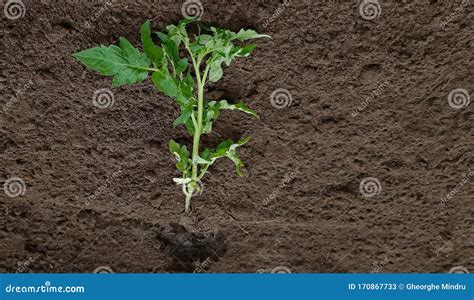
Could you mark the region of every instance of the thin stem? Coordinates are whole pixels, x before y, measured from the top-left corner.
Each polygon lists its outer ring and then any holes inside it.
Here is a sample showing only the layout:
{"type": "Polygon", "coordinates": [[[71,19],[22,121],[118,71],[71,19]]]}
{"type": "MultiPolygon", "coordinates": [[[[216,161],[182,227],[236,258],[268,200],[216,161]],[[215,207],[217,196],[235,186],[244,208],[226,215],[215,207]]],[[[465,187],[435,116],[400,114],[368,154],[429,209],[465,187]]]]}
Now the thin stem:
{"type": "Polygon", "coordinates": [[[203,89],[199,67],[201,63],[201,59],[195,60],[193,56],[192,58],[195,71],[198,88],[198,104],[197,119],[197,123],[195,127],[195,131],[194,135],[193,144],[192,161],[193,159],[192,172],[192,181],[197,182],[197,175],[198,167],[197,158],[199,154],[199,147],[201,131],[202,122],[203,102],[203,89]]]}
{"type": "Polygon", "coordinates": [[[204,57],[199,55],[196,60],[194,56],[187,43],[186,42],[185,46],[190,55],[193,65],[195,73],[198,89],[198,97],[197,102],[198,106],[197,113],[197,121],[193,111],[193,113],[191,116],[194,126],[195,130],[193,140],[192,163],[192,170],[191,181],[188,187],[186,195],[185,204],[185,211],[189,212],[190,203],[191,203],[192,194],[196,186],[197,181],[200,180],[207,169],[205,166],[204,172],[198,177],[198,166],[197,160],[199,155],[199,151],[200,137],[202,133],[203,114],[204,106],[204,85],[206,81],[209,70],[209,65],[207,65],[201,78],[200,66],[204,57]]]}
{"type": "Polygon", "coordinates": [[[185,196],[186,196],[185,201],[185,213],[189,213],[190,204],[191,202],[192,192],[190,193],[186,193],[185,196]]]}
{"type": "Polygon", "coordinates": [[[194,111],[191,113],[191,117],[194,127],[197,127],[197,121],[195,116],[194,111]]]}
{"type": "Polygon", "coordinates": [[[197,179],[200,180],[201,180],[204,175],[205,175],[208,168],[209,168],[210,164],[206,164],[208,165],[205,165],[201,171],[201,172],[197,179]]]}

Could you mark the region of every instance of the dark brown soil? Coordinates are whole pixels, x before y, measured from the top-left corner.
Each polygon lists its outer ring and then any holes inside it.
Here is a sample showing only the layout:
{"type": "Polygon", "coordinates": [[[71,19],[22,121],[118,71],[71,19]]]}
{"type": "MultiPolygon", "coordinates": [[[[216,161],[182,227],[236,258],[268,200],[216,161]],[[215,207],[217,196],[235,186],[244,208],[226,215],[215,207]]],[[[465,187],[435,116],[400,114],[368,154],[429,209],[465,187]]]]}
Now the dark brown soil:
{"type": "Polygon", "coordinates": [[[114,272],[193,272],[190,262],[201,272],[269,272],[283,266],[294,272],[446,272],[457,266],[474,272],[474,214],[472,173],[474,166],[474,104],[457,110],[448,104],[448,94],[457,87],[473,92],[473,23],[472,4],[458,11],[459,1],[381,1],[381,14],[371,21],[361,18],[358,1],[293,1],[287,6],[277,1],[203,1],[204,21],[234,30],[247,27],[272,35],[272,40],[261,40],[251,57],[233,62],[220,82],[209,86],[209,94],[234,101],[242,99],[261,114],[259,122],[235,112],[224,113],[207,143],[212,144],[223,138],[250,135],[255,138],[239,152],[247,165],[246,177],[238,177],[230,160],[217,163],[203,182],[205,191],[194,199],[192,216],[183,216],[184,198],[172,179],[177,173],[166,143],[172,138],[191,143],[183,129],[172,129],[171,124],[178,114],[173,101],[157,92],[149,82],[112,89],[111,80],[87,70],[70,56],[75,52],[101,44],[115,43],[123,35],[139,46],[139,27],[145,19],[151,19],[156,30],[181,19],[181,1],[116,1],[111,5],[93,1],[24,0],[26,15],[14,21],[1,16],[0,87],[4,109],[0,112],[0,176],[2,183],[15,175],[25,181],[25,195],[13,198],[0,193],[0,272],[91,272],[108,267],[114,272]],[[204,260],[208,245],[185,259],[186,269],[172,263],[173,249],[157,237],[157,227],[165,227],[178,222],[194,233],[185,236],[207,240],[220,231],[227,251],[216,251],[204,260]],[[93,106],[92,94],[102,88],[113,90],[116,103],[103,110],[93,106]],[[292,105],[278,109],[271,105],[271,93],[280,87],[292,94],[292,105]],[[358,190],[362,179],[375,176],[382,186],[377,195],[367,198],[358,190]],[[440,23],[452,16],[444,28],[440,23]]]}

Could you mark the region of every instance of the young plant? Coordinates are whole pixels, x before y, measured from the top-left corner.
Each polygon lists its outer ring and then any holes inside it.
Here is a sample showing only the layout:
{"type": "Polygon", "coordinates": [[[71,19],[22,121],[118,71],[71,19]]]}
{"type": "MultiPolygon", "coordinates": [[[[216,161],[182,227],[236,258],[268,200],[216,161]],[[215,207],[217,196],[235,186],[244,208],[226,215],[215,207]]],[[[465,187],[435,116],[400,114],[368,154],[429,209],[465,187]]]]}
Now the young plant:
{"type": "Polygon", "coordinates": [[[176,168],[182,173],[181,177],[172,179],[181,186],[185,197],[185,211],[189,212],[192,196],[201,190],[200,181],[207,172],[209,167],[219,158],[226,157],[234,162],[238,174],[242,176],[241,169],[244,165],[235,150],[249,141],[248,137],[235,142],[229,139],[222,142],[214,149],[205,149],[200,152],[201,135],[211,133],[213,123],[219,116],[221,110],[238,110],[256,117],[257,113],[243,103],[230,103],[226,100],[208,101],[204,98],[204,89],[207,81],[217,82],[223,75],[223,64],[229,66],[233,59],[248,56],[257,45],[244,43],[252,39],[267,37],[252,30],[241,29],[238,33],[214,27],[207,28],[196,21],[198,33],[192,37],[188,36],[187,27],[192,21],[184,19],[176,25],[168,25],[165,32],[155,32],[161,44],[156,44],[152,39],[150,22],[146,21],[140,28],[143,52],[135,48],[126,38],[120,38],[119,45],[101,46],[75,53],[74,57],[91,69],[105,76],[113,76],[112,86],[143,82],[151,72],[151,79],[155,87],[166,95],[175,99],[180,108],[181,115],[174,121],[173,126],[184,125],[193,139],[191,154],[186,146],[170,140],[169,145],[170,152],[177,157],[176,168]]]}

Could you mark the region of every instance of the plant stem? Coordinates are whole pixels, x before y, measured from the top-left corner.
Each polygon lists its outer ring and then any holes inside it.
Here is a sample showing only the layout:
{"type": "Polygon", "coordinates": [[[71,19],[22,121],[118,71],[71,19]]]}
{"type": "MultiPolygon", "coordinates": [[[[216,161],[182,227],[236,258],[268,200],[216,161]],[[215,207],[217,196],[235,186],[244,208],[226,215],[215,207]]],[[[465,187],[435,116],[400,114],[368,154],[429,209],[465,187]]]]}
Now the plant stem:
{"type": "Polygon", "coordinates": [[[195,182],[197,181],[197,177],[198,167],[197,158],[199,154],[199,147],[201,131],[202,124],[203,102],[203,87],[201,79],[201,75],[199,69],[201,63],[201,59],[198,59],[197,63],[193,58],[193,63],[195,71],[198,88],[198,101],[197,120],[195,128],[193,143],[192,162],[193,160],[192,171],[192,181],[195,182]]]}
{"type": "Polygon", "coordinates": [[[198,87],[198,104],[197,119],[196,121],[193,114],[192,116],[195,129],[193,140],[192,163],[192,173],[191,182],[189,186],[189,189],[186,194],[185,205],[185,212],[188,213],[191,201],[193,190],[194,192],[195,185],[198,180],[198,165],[197,160],[199,153],[199,148],[200,138],[202,127],[203,101],[203,85],[201,79],[201,75],[199,69],[201,62],[200,58],[196,61],[191,52],[190,52],[195,72],[196,79],[198,87]]]}
{"type": "Polygon", "coordinates": [[[192,192],[190,193],[184,194],[186,195],[185,202],[185,213],[189,213],[190,204],[191,202],[192,192]]]}
{"type": "Polygon", "coordinates": [[[192,195],[195,189],[197,182],[203,177],[201,176],[198,177],[198,165],[197,161],[199,154],[199,150],[200,138],[202,131],[203,116],[204,104],[204,87],[209,69],[209,64],[206,68],[202,76],[200,72],[200,66],[204,57],[205,56],[198,56],[197,61],[193,54],[188,45],[186,44],[186,48],[190,54],[194,69],[198,88],[198,99],[197,120],[195,120],[194,115],[192,115],[193,121],[194,126],[195,124],[195,130],[193,140],[192,163],[192,172],[191,181],[188,187],[189,187],[186,194],[185,205],[185,212],[188,213],[189,211],[192,195]]]}

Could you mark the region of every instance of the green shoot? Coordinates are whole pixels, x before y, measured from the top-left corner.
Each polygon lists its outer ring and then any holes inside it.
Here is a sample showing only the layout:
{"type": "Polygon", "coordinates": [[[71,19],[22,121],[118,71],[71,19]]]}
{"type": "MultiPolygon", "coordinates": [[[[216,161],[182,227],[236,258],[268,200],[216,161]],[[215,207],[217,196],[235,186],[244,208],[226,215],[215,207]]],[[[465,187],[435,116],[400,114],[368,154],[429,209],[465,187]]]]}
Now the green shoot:
{"type": "Polygon", "coordinates": [[[201,135],[211,133],[213,123],[220,115],[221,110],[238,110],[256,117],[257,113],[243,103],[232,104],[225,100],[207,101],[204,97],[204,88],[207,82],[217,82],[223,75],[223,64],[229,66],[234,58],[249,56],[256,44],[245,44],[249,40],[259,38],[269,38],[269,36],[256,33],[254,30],[241,30],[237,33],[215,27],[206,28],[196,21],[199,35],[188,36],[187,27],[192,20],[182,20],[176,25],[168,25],[165,32],[155,32],[160,42],[157,46],[153,40],[150,22],[146,21],[140,28],[143,52],[136,48],[126,38],[120,38],[119,45],[101,46],[89,49],[77,53],[73,56],[89,68],[105,76],[113,76],[112,85],[117,86],[142,82],[151,74],[151,79],[155,87],[164,94],[175,99],[180,108],[180,116],[174,121],[173,126],[184,126],[193,139],[191,154],[186,145],[181,145],[171,139],[169,143],[169,150],[177,159],[176,167],[181,173],[181,177],[172,179],[180,185],[185,196],[185,211],[189,213],[192,196],[201,190],[200,180],[207,174],[209,168],[218,158],[227,157],[235,164],[237,173],[242,176],[241,169],[244,165],[235,150],[249,141],[248,137],[235,142],[229,139],[222,142],[214,149],[200,150],[201,135]]]}

